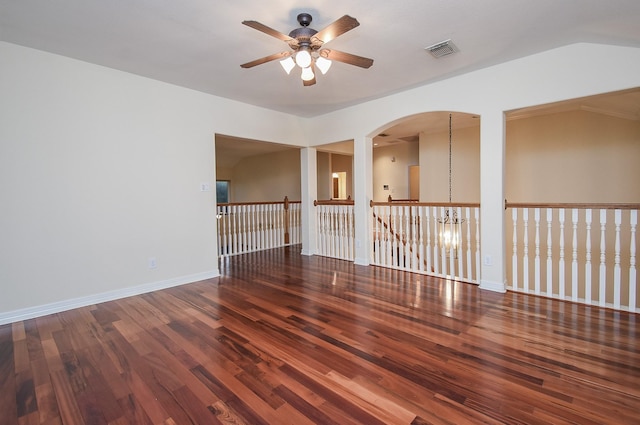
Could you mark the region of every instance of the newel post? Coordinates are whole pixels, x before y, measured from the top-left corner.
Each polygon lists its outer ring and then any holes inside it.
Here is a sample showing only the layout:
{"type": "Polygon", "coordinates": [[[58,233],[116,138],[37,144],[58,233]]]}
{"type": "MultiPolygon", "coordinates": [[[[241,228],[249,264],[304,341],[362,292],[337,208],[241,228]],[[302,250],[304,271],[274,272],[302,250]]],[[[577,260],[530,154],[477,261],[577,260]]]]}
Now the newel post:
{"type": "Polygon", "coordinates": [[[290,240],[290,234],[289,230],[290,224],[290,220],[289,201],[288,196],[285,196],[284,201],[284,231],[285,229],[284,237],[284,241],[285,245],[288,245],[290,240]]]}

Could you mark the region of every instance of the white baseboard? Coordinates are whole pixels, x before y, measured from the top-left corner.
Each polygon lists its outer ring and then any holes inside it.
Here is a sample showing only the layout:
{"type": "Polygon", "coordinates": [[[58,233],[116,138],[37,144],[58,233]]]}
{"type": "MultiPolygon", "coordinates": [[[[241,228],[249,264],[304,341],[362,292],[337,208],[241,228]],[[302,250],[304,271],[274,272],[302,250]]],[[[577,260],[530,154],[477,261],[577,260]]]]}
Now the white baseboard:
{"type": "Polygon", "coordinates": [[[100,293],[87,296],[52,303],[48,304],[0,313],[0,325],[21,321],[69,310],[141,294],[213,278],[221,276],[218,270],[213,270],[206,272],[178,277],[166,280],[144,284],[117,290],[100,293]]]}
{"type": "Polygon", "coordinates": [[[355,258],[354,260],[354,264],[359,265],[365,266],[369,266],[370,264],[370,260],[367,258],[355,258]]]}
{"type": "Polygon", "coordinates": [[[485,280],[481,280],[480,283],[479,288],[485,290],[493,291],[494,292],[505,293],[506,291],[506,282],[504,283],[494,282],[485,280]]]}

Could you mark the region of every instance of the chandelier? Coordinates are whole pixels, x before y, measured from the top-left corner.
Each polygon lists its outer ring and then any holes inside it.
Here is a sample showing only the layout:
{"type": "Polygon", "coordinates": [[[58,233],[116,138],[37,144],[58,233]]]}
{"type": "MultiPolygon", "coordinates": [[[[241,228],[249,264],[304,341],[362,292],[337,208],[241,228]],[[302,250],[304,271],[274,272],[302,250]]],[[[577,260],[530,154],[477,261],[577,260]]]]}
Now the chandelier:
{"type": "Polygon", "coordinates": [[[449,200],[449,204],[444,213],[444,216],[438,220],[439,226],[439,241],[441,248],[445,250],[447,257],[452,256],[457,259],[457,251],[461,241],[461,224],[464,220],[458,218],[456,209],[454,209],[452,202],[452,115],[449,113],[449,143],[448,166],[448,178],[449,200]]]}

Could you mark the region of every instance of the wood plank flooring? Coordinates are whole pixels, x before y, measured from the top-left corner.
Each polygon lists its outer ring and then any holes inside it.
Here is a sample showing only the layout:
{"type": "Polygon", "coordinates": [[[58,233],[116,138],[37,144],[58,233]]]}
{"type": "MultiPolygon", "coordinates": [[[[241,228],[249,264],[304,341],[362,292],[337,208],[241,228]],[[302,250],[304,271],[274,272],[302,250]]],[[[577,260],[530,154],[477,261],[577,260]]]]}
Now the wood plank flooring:
{"type": "Polygon", "coordinates": [[[640,349],[639,316],[512,293],[498,294],[479,290],[476,286],[320,257],[300,256],[298,246],[233,257],[224,261],[219,278],[16,323],[0,327],[0,425],[50,424],[341,424],[633,424],[640,424],[640,349]]]}

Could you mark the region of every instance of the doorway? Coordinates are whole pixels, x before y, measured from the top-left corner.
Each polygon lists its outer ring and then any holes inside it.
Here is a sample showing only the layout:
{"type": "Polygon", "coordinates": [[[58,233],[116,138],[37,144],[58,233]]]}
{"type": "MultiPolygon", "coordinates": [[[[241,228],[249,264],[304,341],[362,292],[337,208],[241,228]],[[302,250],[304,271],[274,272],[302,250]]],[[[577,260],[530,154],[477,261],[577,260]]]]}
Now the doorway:
{"type": "Polygon", "coordinates": [[[347,199],[346,190],[346,172],[333,172],[332,175],[332,199],[347,199]]]}

